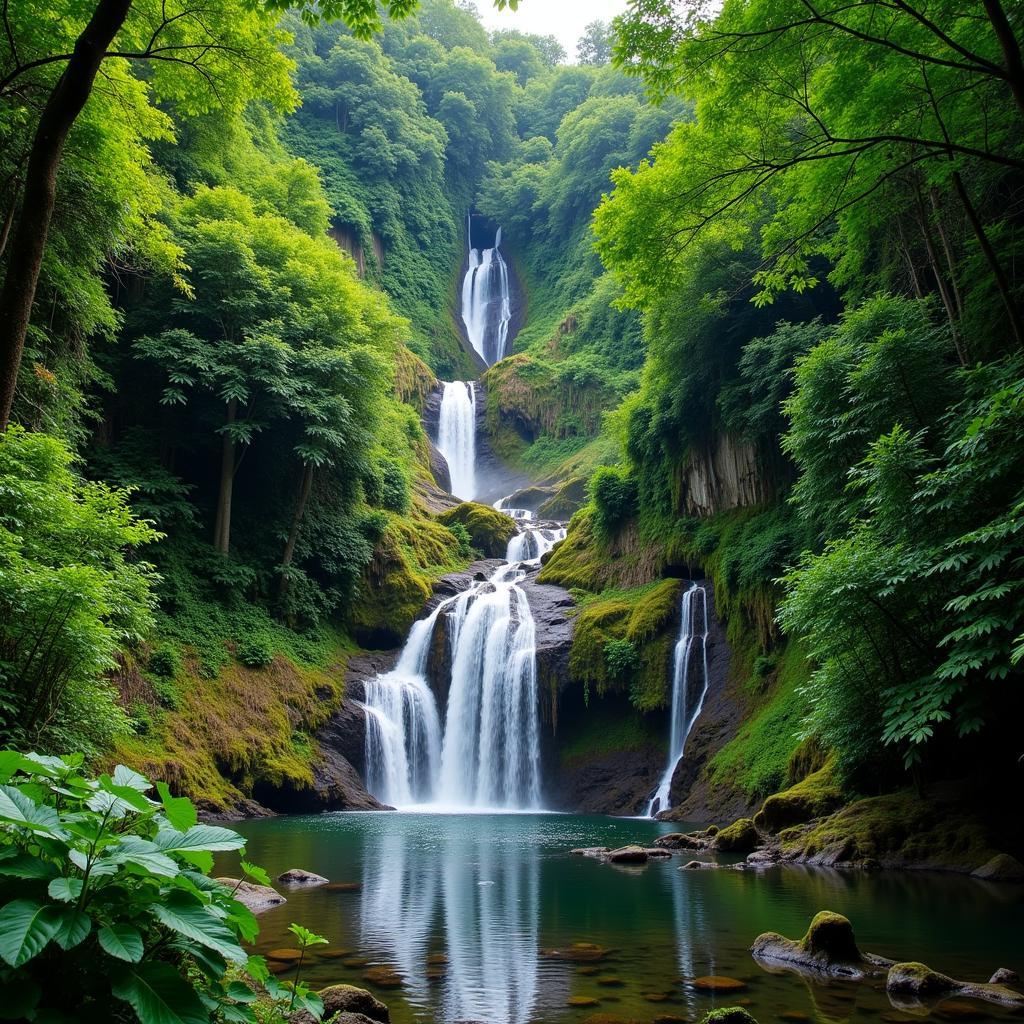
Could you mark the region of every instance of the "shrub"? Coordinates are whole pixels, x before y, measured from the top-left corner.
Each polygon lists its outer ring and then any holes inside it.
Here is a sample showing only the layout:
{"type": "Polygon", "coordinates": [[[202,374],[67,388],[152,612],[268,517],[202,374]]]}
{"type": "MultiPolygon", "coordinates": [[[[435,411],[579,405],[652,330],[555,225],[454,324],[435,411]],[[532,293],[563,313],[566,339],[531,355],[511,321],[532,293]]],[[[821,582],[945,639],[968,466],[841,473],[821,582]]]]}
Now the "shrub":
{"type": "Polygon", "coordinates": [[[628,639],[611,639],[604,644],[604,657],[608,678],[614,685],[627,685],[631,683],[641,667],[639,653],[634,643],[628,639]]]}
{"type": "Polygon", "coordinates": [[[477,553],[473,546],[472,539],[468,530],[464,524],[460,522],[453,522],[448,528],[455,537],[458,545],[459,555],[464,558],[471,558],[477,553]]]}
{"type": "Polygon", "coordinates": [[[607,541],[617,535],[626,524],[636,516],[638,509],[638,494],[636,480],[620,469],[611,467],[600,467],[593,476],[590,487],[595,510],[595,526],[599,535],[607,541]]]}
{"type": "Polygon", "coordinates": [[[250,636],[243,640],[238,641],[236,645],[236,656],[239,662],[250,668],[264,668],[273,661],[273,652],[270,639],[265,636],[257,634],[250,636]]]}
{"type": "MultiPolygon", "coordinates": [[[[122,765],[94,780],[81,775],[82,755],[62,759],[0,750],[0,982],[6,994],[4,1017],[25,1019],[76,1020],[127,1018],[129,1006],[141,1024],[222,1020],[257,1024],[256,1000],[290,1009],[293,1004],[320,1017],[323,1003],[303,985],[277,982],[260,958],[247,956],[241,944],[255,939],[258,929],[254,915],[234,898],[234,890],[209,877],[215,852],[241,850],[245,840],[230,829],[197,823],[196,809],[187,799],[172,797],[165,783],[157,783],[155,800],[148,780],[122,765]]],[[[243,872],[265,885],[266,873],[242,860],[243,872]]],[[[319,937],[302,932],[303,948],[319,937]]]]}
{"type": "Polygon", "coordinates": [[[177,674],[180,668],[180,660],[177,650],[169,644],[161,644],[151,651],[147,660],[147,666],[150,672],[162,678],[172,678],[177,674]]]}
{"type": "Polygon", "coordinates": [[[410,495],[407,481],[401,466],[392,459],[382,459],[376,468],[364,477],[364,486],[367,502],[376,507],[401,514],[408,510],[410,503],[410,495]]]}

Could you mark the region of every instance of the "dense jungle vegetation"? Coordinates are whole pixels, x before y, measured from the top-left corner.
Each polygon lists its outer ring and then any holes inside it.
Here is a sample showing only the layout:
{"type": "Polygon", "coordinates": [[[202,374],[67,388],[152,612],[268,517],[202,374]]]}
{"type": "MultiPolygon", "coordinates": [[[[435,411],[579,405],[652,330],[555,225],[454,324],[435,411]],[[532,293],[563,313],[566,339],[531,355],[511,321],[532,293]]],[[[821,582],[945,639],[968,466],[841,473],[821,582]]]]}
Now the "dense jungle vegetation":
{"type": "MultiPolygon", "coordinates": [[[[0,740],[22,754],[0,754],[0,877],[5,899],[28,879],[33,892],[4,906],[3,984],[39,952],[97,942],[112,959],[81,999],[126,1001],[143,1022],[164,1020],[144,992],[163,986],[186,1020],[279,1020],[281,1006],[251,1008],[238,977],[268,978],[239,951],[253,923],[206,880],[212,851],[238,848],[237,836],[199,825],[184,793],[209,810],[243,809],[260,781],[299,788],[313,780],[313,733],[341,699],[340,666],[361,643],[403,637],[439,578],[477,554],[464,521],[436,515],[422,404],[437,381],[477,374],[457,329],[457,293],[470,213],[503,232],[526,306],[513,354],[483,375],[496,453],[578,509],[540,576],[574,591],[578,630],[569,669],[587,696],[622,693],[641,718],[668,703],[664,666],[682,578],[709,577],[746,703],[741,729],[706,765],[707,780],[756,801],[827,768],[829,801],[965,780],[996,793],[1020,791],[1024,599],[1024,10],[1019,3],[765,0],[634,0],[613,26],[591,25],[572,64],[554,37],[484,29],[470,4],[448,0],[182,0],[16,0],[3,4],[0,85],[0,740]],[[184,934],[203,1000],[148,948],[184,934]],[[125,899],[89,903],[89,871],[102,859],[125,899]]],[[[35,1007],[43,974],[23,986],[20,1006],[35,1007]]]]}

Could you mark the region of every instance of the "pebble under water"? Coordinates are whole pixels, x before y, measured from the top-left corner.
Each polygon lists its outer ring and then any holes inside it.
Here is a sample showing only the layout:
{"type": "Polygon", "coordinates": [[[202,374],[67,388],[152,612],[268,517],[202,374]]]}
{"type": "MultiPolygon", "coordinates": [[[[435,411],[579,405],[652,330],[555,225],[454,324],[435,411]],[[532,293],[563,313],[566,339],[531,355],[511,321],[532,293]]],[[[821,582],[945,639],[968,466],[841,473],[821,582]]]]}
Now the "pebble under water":
{"type": "Polygon", "coordinates": [[[248,838],[248,857],[275,876],[292,867],[304,868],[351,887],[283,890],[289,903],[260,916],[259,953],[295,945],[286,928],[294,920],[329,938],[303,970],[315,988],[342,982],[367,987],[389,1005],[393,1022],[606,1024],[696,1021],[715,1006],[743,1005],[763,1024],[778,1022],[1022,1020],[991,1005],[958,999],[910,1013],[891,1006],[881,981],[818,983],[788,971],[768,972],[751,959],[747,948],[760,932],[772,930],[798,938],[817,910],[832,909],[852,919],[860,948],[901,960],[918,960],[958,978],[985,981],[998,966],[1024,971],[1024,886],[999,886],[959,876],[930,873],[842,873],[793,865],[756,872],[678,870],[688,856],[653,862],[643,868],[621,868],[570,855],[572,847],[645,842],[682,826],[645,820],[553,814],[343,813],[246,821],[236,827],[248,838]]]}

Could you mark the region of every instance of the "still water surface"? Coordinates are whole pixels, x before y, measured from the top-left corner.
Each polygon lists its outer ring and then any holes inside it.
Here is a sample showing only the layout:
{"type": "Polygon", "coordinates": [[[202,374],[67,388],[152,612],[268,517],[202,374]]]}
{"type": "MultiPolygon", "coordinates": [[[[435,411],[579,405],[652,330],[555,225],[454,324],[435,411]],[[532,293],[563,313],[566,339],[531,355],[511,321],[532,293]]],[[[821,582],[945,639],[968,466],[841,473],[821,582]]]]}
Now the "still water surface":
{"type": "MultiPolygon", "coordinates": [[[[236,826],[249,840],[248,857],[275,875],[294,866],[314,871],[336,882],[359,882],[359,891],[291,890],[287,904],[261,916],[260,953],[294,945],[286,926],[296,920],[331,939],[303,973],[317,987],[342,981],[370,988],[389,1005],[394,1023],[482,1021],[488,1024],[658,1022],[697,1020],[713,1006],[745,1004],[761,1024],[780,1020],[912,1022],[922,1017],[894,1010],[879,983],[812,984],[794,974],[765,972],[747,954],[752,939],[767,929],[798,937],[816,911],[830,908],[852,919],[861,948],[899,959],[920,960],[953,976],[984,981],[1000,965],[1024,972],[1024,886],[999,886],[962,877],[928,873],[845,874],[790,866],[761,873],[678,870],[686,856],[625,870],[568,854],[574,846],[645,842],[681,826],[642,820],[539,814],[360,813],[256,820],[236,826]],[[594,943],[610,952],[597,962],[575,963],[544,954],[574,943],[594,943]],[[692,988],[693,979],[718,974],[744,982],[744,989],[718,996],[692,988]],[[402,978],[399,988],[381,988],[362,977],[369,967],[388,966],[402,978]],[[585,1007],[568,1006],[571,996],[598,1001],[585,1007]]],[[[1020,1020],[989,1006],[958,1001],[923,1014],[933,1020],[1020,1020]]]]}

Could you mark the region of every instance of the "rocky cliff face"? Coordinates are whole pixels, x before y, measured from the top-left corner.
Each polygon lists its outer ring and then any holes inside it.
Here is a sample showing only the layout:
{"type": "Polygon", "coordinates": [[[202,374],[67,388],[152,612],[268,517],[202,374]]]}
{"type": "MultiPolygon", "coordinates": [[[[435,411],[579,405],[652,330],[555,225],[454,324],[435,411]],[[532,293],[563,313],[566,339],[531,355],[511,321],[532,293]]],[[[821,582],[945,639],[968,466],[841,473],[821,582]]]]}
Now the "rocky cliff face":
{"type": "Polygon", "coordinates": [[[700,517],[707,516],[733,508],[755,505],[771,500],[774,492],[773,483],[762,469],[763,463],[756,446],[741,441],[728,434],[718,434],[709,447],[693,451],[681,471],[680,506],[688,515],[700,517]]]}

